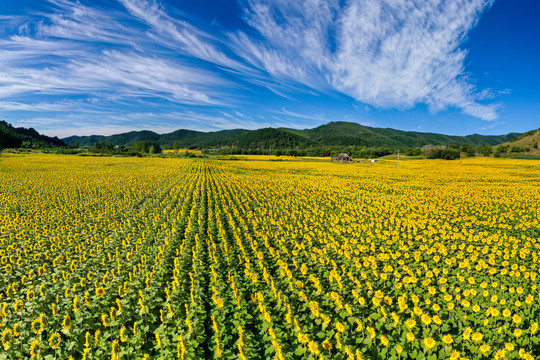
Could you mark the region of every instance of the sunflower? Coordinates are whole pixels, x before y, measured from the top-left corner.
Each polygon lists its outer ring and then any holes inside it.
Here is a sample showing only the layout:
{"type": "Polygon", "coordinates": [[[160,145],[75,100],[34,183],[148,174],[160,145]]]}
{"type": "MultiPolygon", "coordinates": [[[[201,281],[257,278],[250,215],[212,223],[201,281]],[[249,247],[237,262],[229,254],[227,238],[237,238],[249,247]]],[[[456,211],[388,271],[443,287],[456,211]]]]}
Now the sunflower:
{"type": "Polygon", "coordinates": [[[33,340],[30,346],[30,350],[31,358],[33,359],[39,356],[40,352],[40,341],[36,339],[34,340],[33,340]]]}
{"type": "Polygon", "coordinates": [[[483,334],[478,332],[474,333],[471,337],[472,341],[477,342],[478,342],[482,341],[483,337],[483,334]]]}
{"type": "Polygon", "coordinates": [[[69,331],[71,329],[72,325],[71,319],[69,314],[66,314],[64,317],[62,324],[64,332],[65,331],[69,331]]]}
{"type": "Polygon", "coordinates": [[[98,287],[100,288],[97,288],[95,292],[96,294],[96,296],[103,296],[105,293],[105,289],[102,287],[98,287]]]}
{"type": "Polygon", "coordinates": [[[445,335],[442,339],[443,342],[448,345],[452,344],[454,342],[452,336],[450,334],[446,334],[448,335],[445,335]]]}
{"type": "Polygon", "coordinates": [[[48,342],[49,342],[49,346],[53,349],[57,349],[60,345],[61,341],[61,337],[59,333],[56,332],[50,335],[48,342]]]}
{"type": "Polygon", "coordinates": [[[2,344],[5,350],[9,349],[11,342],[13,338],[13,331],[10,329],[5,329],[2,334],[2,339],[1,337],[2,344]]]}
{"type": "Polygon", "coordinates": [[[20,332],[18,330],[20,326],[19,322],[18,322],[14,324],[13,329],[13,335],[16,337],[20,336],[20,332]]]}
{"type": "Polygon", "coordinates": [[[90,344],[91,334],[88,330],[85,334],[85,346],[86,348],[90,347],[90,344]]]}
{"type": "Polygon", "coordinates": [[[36,334],[40,334],[44,329],[44,325],[43,318],[44,314],[40,314],[40,316],[33,321],[31,325],[31,330],[36,334]]]}
{"type": "Polygon", "coordinates": [[[308,345],[308,348],[311,353],[315,355],[319,355],[320,351],[318,345],[312,340],[311,340],[308,345]]]}
{"type": "Polygon", "coordinates": [[[21,312],[23,309],[24,305],[23,301],[19,299],[19,300],[16,301],[14,305],[14,310],[17,312],[21,312]]]}
{"type": "Polygon", "coordinates": [[[484,343],[484,344],[479,347],[480,352],[485,355],[487,354],[487,353],[490,349],[491,348],[490,345],[484,343]]]}
{"type": "Polygon", "coordinates": [[[107,318],[107,314],[102,314],[101,316],[101,320],[104,327],[108,327],[107,318]]]}
{"type": "Polygon", "coordinates": [[[299,342],[303,344],[308,343],[309,341],[309,339],[307,335],[302,333],[298,333],[298,335],[297,337],[299,342]]]}
{"type": "Polygon", "coordinates": [[[125,336],[126,327],[124,325],[120,330],[120,338],[121,342],[127,342],[128,339],[125,336]]]}
{"type": "Polygon", "coordinates": [[[427,349],[429,350],[435,347],[436,343],[436,341],[432,338],[425,338],[423,342],[427,349]]]}
{"type": "Polygon", "coordinates": [[[322,344],[322,347],[326,350],[331,350],[333,346],[332,345],[327,339],[325,339],[322,344]]]}

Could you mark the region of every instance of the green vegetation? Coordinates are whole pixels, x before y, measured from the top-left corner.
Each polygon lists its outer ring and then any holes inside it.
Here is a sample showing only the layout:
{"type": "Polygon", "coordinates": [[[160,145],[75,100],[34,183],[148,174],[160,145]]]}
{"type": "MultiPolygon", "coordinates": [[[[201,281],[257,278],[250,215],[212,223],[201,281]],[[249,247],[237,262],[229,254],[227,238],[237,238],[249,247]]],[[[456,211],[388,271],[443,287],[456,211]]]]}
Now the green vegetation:
{"type": "Polygon", "coordinates": [[[493,148],[492,146],[488,144],[488,145],[479,146],[477,150],[478,153],[485,156],[490,156],[493,152],[493,148]]]}
{"type": "Polygon", "coordinates": [[[288,156],[300,156],[323,157],[332,157],[344,152],[355,158],[374,158],[391,154],[395,151],[389,148],[375,147],[370,148],[359,146],[321,146],[317,147],[298,148],[298,147],[285,149],[273,147],[261,148],[249,148],[231,147],[207,151],[206,154],[219,155],[265,155],[288,156]]]}
{"type": "Polygon", "coordinates": [[[468,145],[475,147],[481,145],[497,145],[512,140],[520,134],[514,133],[497,136],[487,136],[475,134],[467,136],[452,136],[439,134],[404,131],[386,128],[375,128],[349,122],[332,122],[315,128],[302,130],[286,128],[267,128],[250,131],[241,129],[212,132],[202,132],[182,129],[171,133],[162,135],[149,131],[137,131],[109,136],[74,136],[64,139],[66,143],[71,145],[77,142],[84,147],[91,147],[94,143],[102,141],[109,142],[115,145],[133,146],[136,141],[151,141],[158,142],[163,148],[172,149],[176,143],[177,148],[198,149],[237,149],[229,151],[236,153],[242,151],[267,153],[271,148],[273,152],[278,149],[298,151],[303,150],[311,154],[315,151],[307,149],[324,149],[328,147],[348,147],[404,149],[418,148],[428,144],[437,145],[446,145],[455,144],[459,146],[468,145]]]}
{"type": "Polygon", "coordinates": [[[172,149],[175,143],[179,148],[186,148],[190,149],[197,148],[207,148],[224,145],[236,138],[249,131],[240,129],[232,130],[226,130],[214,132],[203,132],[181,129],[170,133],[161,135],[151,131],[134,131],[126,133],[108,136],[93,135],[91,136],[73,136],[63,139],[67,144],[72,145],[77,142],[81,147],[91,147],[96,143],[103,141],[114,145],[133,146],[136,142],[143,141],[149,141],[158,142],[162,148],[167,148],[172,149]]]}
{"type": "Polygon", "coordinates": [[[509,141],[511,142],[515,142],[535,134],[539,131],[540,131],[540,128],[538,129],[531,130],[520,135],[509,141]]]}
{"type": "Polygon", "coordinates": [[[56,137],[52,138],[38,133],[34,128],[24,128],[22,127],[16,128],[4,121],[0,120],[0,149],[5,148],[40,148],[38,149],[46,148],[65,147],[66,145],[64,142],[56,137]]]}
{"type": "MultiPolygon", "coordinates": [[[[517,137],[511,141],[501,144],[502,147],[499,150],[495,155],[499,157],[507,157],[506,153],[507,154],[513,154],[512,156],[517,154],[526,155],[532,155],[534,159],[534,157],[540,156],[540,151],[538,148],[538,143],[540,140],[540,129],[536,129],[527,132],[517,137]]],[[[528,156],[520,158],[529,158],[528,156]]]]}
{"type": "Polygon", "coordinates": [[[452,160],[460,158],[460,151],[453,149],[437,149],[433,151],[427,156],[427,158],[432,159],[437,159],[452,160]]]}
{"type": "MultiPolygon", "coordinates": [[[[206,154],[219,155],[271,155],[331,157],[344,152],[357,159],[379,157],[396,153],[398,149],[406,156],[424,156],[428,158],[455,159],[461,157],[473,157],[477,155],[503,157],[509,154],[526,154],[539,155],[538,146],[540,130],[533,130],[523,134],[513,133],[497,136],[487,136],[475,134],[467,136],[452,136],[439,134],[404,131],[386,128],[375,128],[349,122],[332,122],[311,129],[267,128],[249,131],[240,129],[206,132],[180,129],[171,133],[161,135],[151,131],[135,131],[109,136],[74,136],[62,139],[71,147],[53,150],[64,154],[81,153],[128,156],[140,156],[146,154],[161,154],[163,149],[204,149],[206,154]],[[82,147],[85,150],[74,150],[82,147]]],[[[0,122],[0,147],[29,148],[41,148],[66,146],[61,140],[40,135],[34,129],[14,128],[6,122],[0,122]]],[[[175,156],[189,156],[184,154],[175,153],[175,156]]]]}
{"type": "Polygon", "coordinates": [[[140,142],[135,142],[133,145],[133,150],[136,152],[146,154],[157,154],[162,152],[162,150],[159,143],[158,142],[146,141],[138,141],[140,142]]]}

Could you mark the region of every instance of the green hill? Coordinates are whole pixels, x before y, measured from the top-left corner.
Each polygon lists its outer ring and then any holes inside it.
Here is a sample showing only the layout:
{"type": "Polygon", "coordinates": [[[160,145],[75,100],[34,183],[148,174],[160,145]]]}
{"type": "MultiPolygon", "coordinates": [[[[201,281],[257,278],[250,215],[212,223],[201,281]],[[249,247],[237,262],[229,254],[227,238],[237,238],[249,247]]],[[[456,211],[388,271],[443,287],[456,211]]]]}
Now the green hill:
{"type": "Polygon", "coordinates": [[[160,135],[151,131],[136,131],[108,136],[95,135],[87,136],[73,136],[62,139],[69,145],[73,145],[77,144],[81,147],[90,147],[97,143],[102,141],[116,145],[132,146],[135,142],[142,141],[150,141],[159,142],[163,148],[172,148],[175,142],[182,148],[213,147],[225,145],[249,131],[240,129],[211,132],[203,132],[181,129],[170,133],[160,135]]]}
{"type": "Polygon", "coordinates": [[[330,123],[311,129],[303,130],[312,139],[321,145],[330,145],[380,147],[389,147],[393,148],[402,147],[420,147],[427,144],[438,145],[446,145],[455,144],[460,145],[469,144],[474,146],[487,144],[496,145],[514,138],[520,133],[513,133],[497,136],[486,136],[477,134],[465,136],[455,136],[439,134],[396,130],[389,128],[376,128],[364,126],[356,123],[344,122],[330,122],[330,123]]]}
{"type": "Polygon", "coordinates": [[[540,129],[535,129],[522,134],[515,138],[500,145],[507,148],[507,151],[512,152],[525,152],[535,156],[540,156],[540,151],[539,147],[540,139],[540,129]]]}
{"type": "Polygon", "coordinates": [[[183,148],[209,148],[224,147],[242,149],[294,149],[336,146],[351,146],[397,148],[405,148],[420,147],[427,144],[438,145],[460,145],[469,144],[474,146],[490,144],[497,145],[512,140],[521,134],[513,133],[502,135],[487,136],[476,134],[465,136],[455,136],[439,134],[397,130],[388,128],[375,128],[349,122],[332,122],[311,129],[267,128],[249,131],[240,129],[211,132],[204,132],[182,129],[166,134],[160,135],[151,131],[136,131],[110,136],[74,136],[63,139],[67,144],[72,145],[78,142],[79,146],[92,146],[97,142],[103,141],[119,145],[131,146],[136,141],[157,141],[165,148],[172,148],[175,142],[183,148]]]}
{"type": "Polygon", "coordinates": [[[265,128],[248,132],[233,140],[230,145],[236,147],[244,149],[252,149],[257,148],[268,149],[272,148],[277,149],[304,148],[316,145],[310,138],[304,135],[300,135],[290,129],[282,128],[265,128]]]}
{"type": "Polygon", "coordinates": [[[203,148],[203,147],[208,148],[224,145],[250,131],[248,130],[238,129],[217,131],[215,132],[202,132],[182,129],[171,133],[161,135],[159,142],[165,147],[172,148],[175,142],[178,142],[182,148],[192,148],[196,147],[203,148]]]}
{"type": "Polygon", "coordinates": [[[25,128],[21,127],[17,128],[6,122],[0,120],[0,148],[17,148],[21,147],[30,148],[39,148],[62,147],[67,146],[64,142],[56,137],[54,138],[39,134],[34,128],[25,128]]]}

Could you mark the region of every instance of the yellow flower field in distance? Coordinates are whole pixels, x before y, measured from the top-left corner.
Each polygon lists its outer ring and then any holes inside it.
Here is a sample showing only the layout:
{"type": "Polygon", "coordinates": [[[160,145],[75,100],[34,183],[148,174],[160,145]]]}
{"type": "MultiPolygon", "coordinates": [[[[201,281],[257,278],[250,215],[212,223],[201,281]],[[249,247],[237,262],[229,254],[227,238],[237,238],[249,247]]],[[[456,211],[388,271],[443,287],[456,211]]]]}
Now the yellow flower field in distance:
{"type": "Polygon", "coordinates": [[[202,154],[201,150],[191,149],[180,149],[176,150],[172,149],[166,149],[161,151],[165,154],[184,154],[185,152],[189,152],[194,154],[196,155],[200,155],[202,154]]]}
{"type": "Polygon", "coordinates": [[[227,155],[234,158],[243,160],[276,161],[304,161],[308,160],[323,161],[330,162],[332,158],[328,157],[312,157],[302,156],[304,157],[296,156],[291,156],[279,155],[281,156],[273,155],[227,155]]]}
{"type": "Polygon", "coordinates": [[[540,162],[528,160],[477,158],[452,161],[420,160],[394,161],[349,164],[309,161],[221,161],[209,159],[84,157],[40,154],[0,156],[0,325],[1,340],[0,359],[307,359],[531,359],[540,357],[538,268],[540,245],[540,162]]]}

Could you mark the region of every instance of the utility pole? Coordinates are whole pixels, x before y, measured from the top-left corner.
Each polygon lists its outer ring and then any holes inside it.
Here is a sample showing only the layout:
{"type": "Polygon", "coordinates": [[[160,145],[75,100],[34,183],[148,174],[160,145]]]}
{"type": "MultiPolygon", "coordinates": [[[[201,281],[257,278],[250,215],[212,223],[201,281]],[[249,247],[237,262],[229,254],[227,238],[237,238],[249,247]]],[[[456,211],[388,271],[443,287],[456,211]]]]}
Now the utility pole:
{"type": "Polygon", "coordinates": [[[400,151],[398,148],[398,156],[397,160],[398,159],[397,163],[398,165],[398,169],[400,167],[399,164],[399,157],[400,151]]]}

